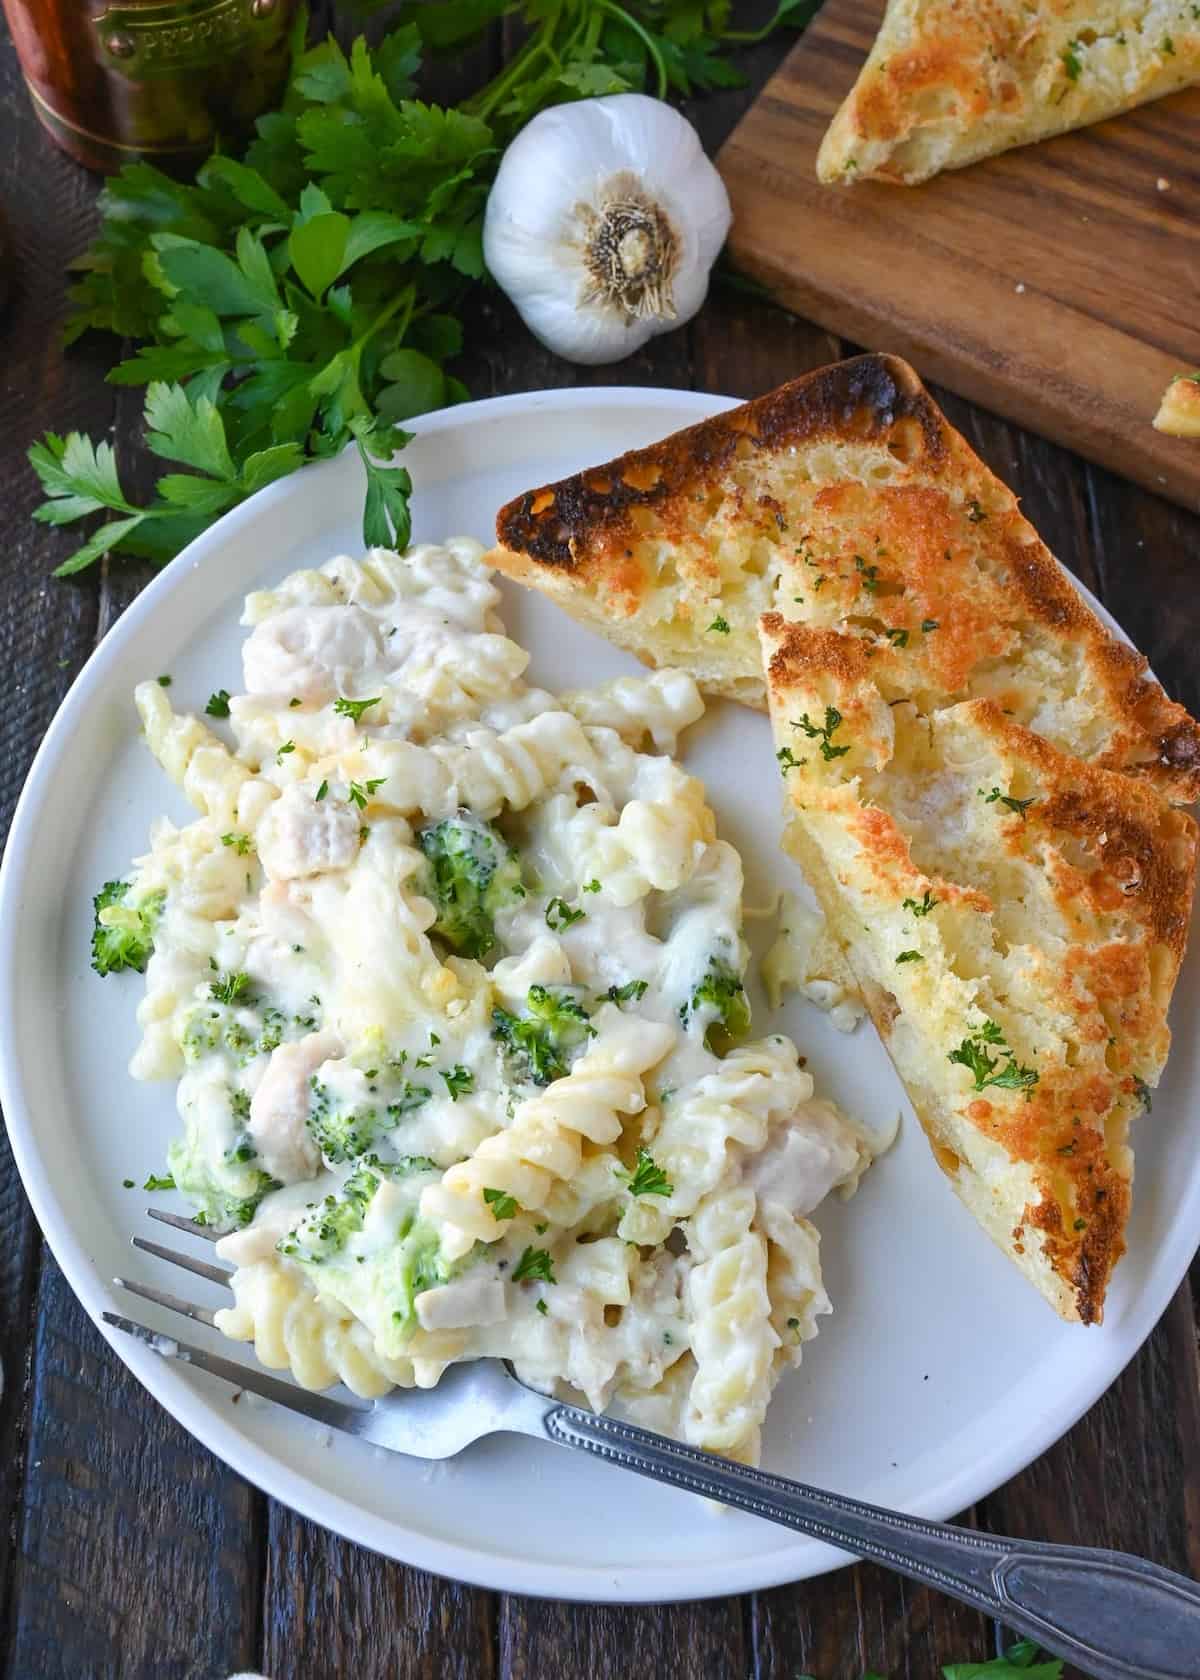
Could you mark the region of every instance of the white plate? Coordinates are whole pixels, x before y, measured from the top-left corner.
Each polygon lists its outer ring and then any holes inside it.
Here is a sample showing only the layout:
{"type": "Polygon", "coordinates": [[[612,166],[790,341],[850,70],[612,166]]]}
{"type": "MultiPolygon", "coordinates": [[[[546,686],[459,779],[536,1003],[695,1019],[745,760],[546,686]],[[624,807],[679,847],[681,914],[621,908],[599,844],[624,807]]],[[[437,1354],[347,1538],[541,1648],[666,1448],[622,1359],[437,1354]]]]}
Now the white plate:
{"type": "MultiPolygon", "coordinates": [[[[1045,1449],[1103,1392],[1147,1335],[1183,1275],[1200,1231],[1200,1092],[1196,1033],[1198,965],[1193,954],[1176,991],[1176,1048],[1152,1118],[1137,1126],[1138,1180],[1129,1254],[1118,1269],[1101,1330],[1063,1326],[976,1228],[937,1169],[870,1026],[848,1039],[800,1002],[778,1020],[801,1043],[822,1089],[868,1121],[906,1112],[899,1143],[870,1171],[856,1199],[821,1210],[824,1271],[836,1311],[774,1400],[766,1429],[765,1466],[880,1503],[943,1519],[986,1494],[1045,1449]]],[[[25,1187],[56,1257],[91,1316],[119,1305],[107,1280],[119,1269],[161,1281],[163,1268],[129,1252],[129,1232],[146,1229],[144,1193],[121,1188],[159,1166],[176,1123],[172,1087],[136,1085],[124,1071],[136,1040],[137,976],[99,981],[87,967],[91,894],[142,849],[153,813],[187,814],[139,742],[129,690],[137,679],[170,671],[177,705],[198,708],[215,687],[239,688],[237,617],[243,592],[360,545],[361,467],[346,455],[270,488],[218,522],[139,597],[92,656],[48,732],[19,804],[0,880],[0,1094],[25,1187]]],[[[237,1471],[305,1515],[395,1559],[494,1588],[589,1600],[671,1600],[744,1591],[818,1573],[845,1561],[843,1554],[743,1514],[714,1514],[688,1497],[527,1438],[491,1438],[438,1468],[333,1438],[272,1407],[232,1406],[230,1390],[112,1334],[114,1350],[179,1421],[237,1471]]],[[[416,484],[416,539],[466,532],[489,540],[495,509],[517,491],[661,436],[728,404],[696,393],[614,389],[546,392],[477,403],[423,420],[405,458],[416,484]]],[[[723,832],[744,854],[751,907],[794,877],[778,850],[780,783],[764,718],[717,702],[686,757],[708,784],[723,832]]],[[[533,650],[535,679],[574,686],[626,669],[631,662],[536,596],[509,590],[506,611],[512,633],[533,650]]]]}

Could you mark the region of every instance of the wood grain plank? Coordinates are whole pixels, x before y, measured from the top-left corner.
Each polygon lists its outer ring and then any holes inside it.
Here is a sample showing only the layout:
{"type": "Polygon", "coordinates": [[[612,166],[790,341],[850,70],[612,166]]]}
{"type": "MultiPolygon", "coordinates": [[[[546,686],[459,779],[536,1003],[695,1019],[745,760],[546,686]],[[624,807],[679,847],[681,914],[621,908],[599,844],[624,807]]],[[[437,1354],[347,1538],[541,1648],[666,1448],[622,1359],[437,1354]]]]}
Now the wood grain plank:
{"type": "MultiPolygon", "coordinates": [[[[46,146],[33,118],[7,42],[0,51],[0,201],[4,213],[6,301],[0,302],[4,373],[0,383],[0,481],[7,519],[0,569],[0,660],[7,675],[6,703],[0,710],[0,832],[6,832],[33,753],[57,706],[92,645],[96,622],[95,589],[51,582],[48,571],[72,546],[67,536],[31,522],[30,514],[42,497],[23,452],[47,427],[58,427],[72,414],[78,424],[103,431],[112,416],[112,398],[99,381],[97,357],[86,354],[67,367],[55,340],[65,264],[85,239],[93,217],[94,188],[88,177],[46,146]]],[[[30,1427],[33,1320],[41,1240],[21,1187],[6,1136],[0,1136],[0,1354],[5,1386],[0,1408],[0,1533],[9,1543],[0,1543],[0,1651],[8,1648],[15,1557],[20,1529],[24,1467],[30,1427]]]]}
{"type": "Polygon", "coordinates": [[[499,1624],[499,1680],[592,1680],[640,1680],[660,1676],[676,1680],[737,1680],[751,1673],[751,1649],[744,1622],[744,1599],[729,1598],[662,1606],[577,1605],[508,1596],[502,1601],[499,1624]]]}
{"type": "Polygon", "coordinates": [[[878,27],[884,0],[827,0],[820,14],[724,147],[719,160],[736,212],[730,248],[735,261],[798,312],[869,347],[907,355],[923,374],[1193,509],[1200,507],[1200,454],[1184,440],[1165,438],[1149,425],[1170,375],[1200,361],[1200,315],[1194,304],[1200,248],[1200,172],[1193,139],[1200,130],[1200,88],[1109,122],[941,176],[917,189],[865,182],[847,190],[822,187],[815,178],[815,157],[827,124],[851,85],[878,27]]]}
{"type": "Polygon", "coordinates": [[[20,1680],[177,1680],[253,1666],[258,1650],[259,1585],[256,1564],[261,1547],[262,1499],[193,1440],[144,1390],[102,1342],[47,1251],[38,1294],[38,1325],[33,1355],[32,1414],[19,1534],[8,1674],[20,1680]]]}
{"type": "Polygon", "coordinates": [[[494,1680],[494,1595],[397,1564],[341,1539],[272,1501],[267,1539],[262,1668],[276,1680],[339,1680],[352,1674],[356,1680],[494,1680]]]}

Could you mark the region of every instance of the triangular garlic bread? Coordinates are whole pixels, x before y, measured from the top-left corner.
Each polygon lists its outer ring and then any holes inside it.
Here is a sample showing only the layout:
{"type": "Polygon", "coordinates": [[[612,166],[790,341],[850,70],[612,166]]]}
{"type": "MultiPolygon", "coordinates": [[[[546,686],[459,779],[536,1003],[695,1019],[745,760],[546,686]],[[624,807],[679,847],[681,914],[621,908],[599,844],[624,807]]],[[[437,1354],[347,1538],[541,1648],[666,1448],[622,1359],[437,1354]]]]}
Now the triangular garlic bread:
{"type": "Polygon", "coordinates": [[[1127,1130],[1160,1075],[1169,1043],[1167,1008],[1186,942],[1196,862],[1196,825],[1146,782],[1084,764],[1013,721],[995,699],[974,699],[938,709],[892,694],[892,666],[859,634],[801,626],[770,613],[762,628],[772,721],[788,799],[785,846],[802,864],[942,1167],[976,1219],[1065,1319],[1099,1323],[1111,1270],[1123,1251],[1133,1173],[1127,1130]]]}
{"type": "Polygon", "coordinates": [[[1132,5],[1116,0],[1057,0],[1050,6],[1022,0],[890,0],[879,33],[855,85],[834,118],[820,148],[816,170],[820,181],[847,183],[870,178],[912,185],[1003,151],[1109,118],[1200,81],[1200,16],[1191,0],[1158,0],[1132,5]]]}
{"type": "Polygon", "coordinates": [[[509,576],[540,589],[574,615],[653,666],[683,666],[707,689],[762,707],[764,690],[757,626],[765,611],[818,629],[849,632],[870,651],[895,694],[909,694],[924,711],[974,698],[992,698],[1010,716],[1068,754],[1151,782],[1170,800],[1188,803],[1200,794],[1200,727],[1148,676],[1145,660],[1112,635],[1089,610],[1019,509],[1015,498],[950,426],[906,363],[873,354],[826,367],[650,447],[520,496],[500,511],[491,562],[509,576]]]}

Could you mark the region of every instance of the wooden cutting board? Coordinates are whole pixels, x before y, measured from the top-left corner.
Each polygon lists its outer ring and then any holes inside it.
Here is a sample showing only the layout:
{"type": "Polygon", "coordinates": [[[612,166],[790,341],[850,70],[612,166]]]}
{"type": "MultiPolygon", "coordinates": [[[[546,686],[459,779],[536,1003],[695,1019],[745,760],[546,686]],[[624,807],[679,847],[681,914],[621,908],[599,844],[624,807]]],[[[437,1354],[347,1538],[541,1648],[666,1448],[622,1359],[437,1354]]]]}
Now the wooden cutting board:
{"type": "Polygon", "coordinates": [[[1171,374],[1200,366],[1200,87],[1108,122],[943,175],[917,188],[864,183],[847,188],[822,187],[815,178],[815,157],[828,123],[855,79],[883,16],[883,0],[827,0],[821,12],[729,139],[718,160],[735,209],[730,251],[738,267],[764,283],[789,308],[863,347],[900,353],[925,376],[1173,500],[1200,509],[1200,440],[1169,439],[1150,425],[1171,374]]]}

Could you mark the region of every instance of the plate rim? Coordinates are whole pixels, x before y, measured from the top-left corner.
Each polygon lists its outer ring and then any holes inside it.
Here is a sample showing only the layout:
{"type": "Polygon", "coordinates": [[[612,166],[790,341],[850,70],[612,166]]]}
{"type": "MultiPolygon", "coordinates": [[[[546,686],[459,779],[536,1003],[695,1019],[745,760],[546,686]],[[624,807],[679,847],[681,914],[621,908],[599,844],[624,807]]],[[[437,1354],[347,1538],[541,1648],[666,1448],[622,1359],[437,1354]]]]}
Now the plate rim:
{"type": "MultiPolygon", "coordinates": [[[[32,760],[17,802],[0,866],[0,1101],[21,1182],[48,1247],[92,1324],[151,1396],[220,1462],[296,1512],[347,1539],[407,1565],[486,1589],[583,1602],[683,1602],[768,1588],[841,1568],[854,1558],[831,1545],[802,1536],[766,1556],[636,1567],[528,1562],[517,1554],[444,1540],[377,1515],[306,1478],[212,1407],[209,1389],[186,1381],[182,1370],[102,1323],[98,1313],[112,1304],[103,1279],[70,1225],[39,1155],[32,1115],[24,1100],[20,1061],[10,1039],[16,978],[15,919],[3,911],[30,868],[43,787],[68,746],[75,717],[131,635],[179,581],[246,524],[296,491],[291,474],[231,510],[193,541],[144,588],[91,653],[64,696],[32,760]]],[[[1032,1418],[1016,1450],[999,1445],[936,1483],[912,1508],[912,1514],[941,1521],[989,1494],[1049,1449],[1111,1387],[1159,1322],[1190,1264],[1192,1252],[1184,1244],[1168,1266],[1161,1251],[1138,1307],[1115,1332],[1114,1354],[1073,1396],[1070,1406],[1032,1418]]],[[[481,399],[405,423],[423,436],[501,415],[557,409],[670,407],[695,422],[739,405],[744,400],[667,386],[554,387],[481,399]]],[[[1064,566],[1065,575],[1106,625],[1128,643],[1124,631],[1084,584],[1064,566]]],[[[311,479],[342,470],[351,450],[301,470],[311,479]]],[[[1186,1208],[1200,1215],[1200,1169],[1177,1218],[1182,1227],[1186,1208]]]]}

